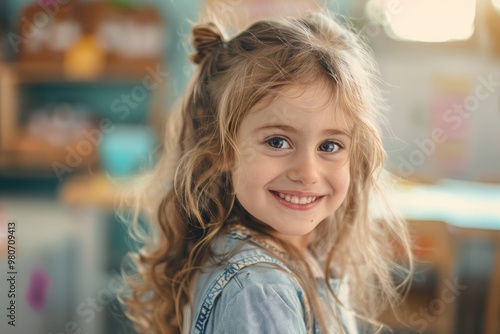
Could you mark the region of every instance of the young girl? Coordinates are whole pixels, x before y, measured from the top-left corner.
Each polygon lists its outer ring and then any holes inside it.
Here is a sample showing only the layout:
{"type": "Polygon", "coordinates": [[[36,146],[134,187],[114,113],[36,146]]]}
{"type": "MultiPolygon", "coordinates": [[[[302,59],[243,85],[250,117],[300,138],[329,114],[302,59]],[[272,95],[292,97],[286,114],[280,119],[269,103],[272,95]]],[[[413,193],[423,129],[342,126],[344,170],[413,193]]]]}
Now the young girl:
{"type": "Polygon", "coordinates": [[[393,278],[396,267],[394,253],[396,243],[412,265],[405,223],[393,213],[382,194],[388,179],[383,169],[384,152],[377,124],[379,99],[373,83],[375,72],[369,53],[352,32],[338,24],[328,14],[318,13],[304,17],[259,21],[229,40],[214,23],[197,24],[192,31],[196,53],[190,58],[198,67],[178,114],[170,119],[163,153],[154,171],[146,177],[136,195],[133,229],[145,246],[132,258],[136,274],[127,278],[126,312],[140,333],[356,333],[369,328],[382,329],[377,318],[386,305],[394,306],[401,293],[393,278]],[[138,220],[141,213],[149,224],[145,230],[138,220]]]}

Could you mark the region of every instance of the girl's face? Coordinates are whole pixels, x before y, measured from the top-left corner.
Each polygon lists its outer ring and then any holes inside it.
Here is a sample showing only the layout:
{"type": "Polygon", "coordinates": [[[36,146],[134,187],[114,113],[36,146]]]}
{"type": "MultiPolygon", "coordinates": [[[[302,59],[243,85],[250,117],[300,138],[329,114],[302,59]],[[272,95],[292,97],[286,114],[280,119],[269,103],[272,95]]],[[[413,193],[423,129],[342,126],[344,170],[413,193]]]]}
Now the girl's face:
{"type": "Polygon", "coordinates": [[[307,236],[323,220],[334,213],[345,199],[350,181],[349,164],[349,148],[351,144],[350,123],[344,116],[343,112],[333,105],[327,86],[320,81],[305,88],[301,86],[288,86],[270,103],[265,105],[257,104],[241,122],[237,140],[240,156],[232,168],[232,179],[238,201],[252,216],[274,229],[277,237],[287,240],[300,247],[307,244],[307,236]]]}

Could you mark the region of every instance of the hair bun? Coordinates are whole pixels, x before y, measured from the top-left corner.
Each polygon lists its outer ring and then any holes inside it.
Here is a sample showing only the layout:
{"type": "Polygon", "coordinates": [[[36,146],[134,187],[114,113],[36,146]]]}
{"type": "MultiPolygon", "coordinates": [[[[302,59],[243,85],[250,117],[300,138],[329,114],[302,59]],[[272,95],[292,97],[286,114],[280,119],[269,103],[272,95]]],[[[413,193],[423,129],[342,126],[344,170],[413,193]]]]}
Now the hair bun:
{"type": "Polygon", "coordinates": [[[190,56],[189,59],[196,64],[200,64],[203,59],[205,58],[208,53],[212,52],[214,48],[222,46],[225,44],[223,35],[219,29],[213,22],[207,23],[199,24],[193,27],[192,32],[192,41],[195,49],[197,53],[190,56]]]}

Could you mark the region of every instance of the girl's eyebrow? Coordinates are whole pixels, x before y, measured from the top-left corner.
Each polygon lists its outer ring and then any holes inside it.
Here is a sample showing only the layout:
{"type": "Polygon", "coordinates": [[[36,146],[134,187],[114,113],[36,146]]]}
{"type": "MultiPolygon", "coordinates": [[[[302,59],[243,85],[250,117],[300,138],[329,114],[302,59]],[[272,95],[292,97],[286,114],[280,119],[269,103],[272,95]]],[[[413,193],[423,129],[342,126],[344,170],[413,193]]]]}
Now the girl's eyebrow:
{"type": "MultiPolygon", "coordinates": [[[[304,132],[291,126],[275,124],[276,125],[267,125],[257,128],[256,131],[270,130],[277,129],[295,134],[299,134],[304,132]]],[[[322,135],[342,135],[351,138],[351,135],[346,131],[342,129],[326,129],[322,131],[322,135]]]]}

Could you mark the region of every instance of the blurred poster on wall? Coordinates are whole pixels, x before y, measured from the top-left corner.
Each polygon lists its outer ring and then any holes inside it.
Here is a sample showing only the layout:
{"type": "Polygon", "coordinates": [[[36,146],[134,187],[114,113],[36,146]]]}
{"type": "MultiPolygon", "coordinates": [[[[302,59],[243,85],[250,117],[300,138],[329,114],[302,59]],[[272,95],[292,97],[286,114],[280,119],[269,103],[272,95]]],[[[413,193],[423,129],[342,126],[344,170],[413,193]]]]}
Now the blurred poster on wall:
{"type": "Polygon", "coordinates": [[[471,127],[470,120],[470,110],[474,107],[471,103],[469,96],[472,85],[472,79],[466,76],[462,76],[442,74],[437,74],[431,80],[434,96],[431,101],[431,127],[433,134],[432,138],[435,146],[435,153],[431,155],[431,161],[438,172],[442,175],[456,176],[464,172],[470,164],[470,154],[468,154],[468,139],[471,127]]]}

